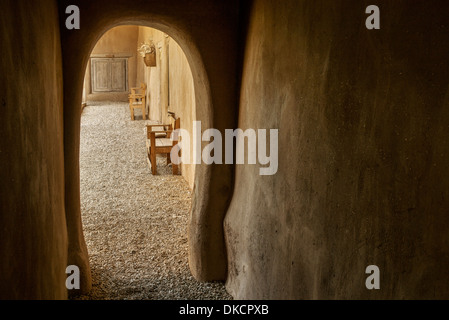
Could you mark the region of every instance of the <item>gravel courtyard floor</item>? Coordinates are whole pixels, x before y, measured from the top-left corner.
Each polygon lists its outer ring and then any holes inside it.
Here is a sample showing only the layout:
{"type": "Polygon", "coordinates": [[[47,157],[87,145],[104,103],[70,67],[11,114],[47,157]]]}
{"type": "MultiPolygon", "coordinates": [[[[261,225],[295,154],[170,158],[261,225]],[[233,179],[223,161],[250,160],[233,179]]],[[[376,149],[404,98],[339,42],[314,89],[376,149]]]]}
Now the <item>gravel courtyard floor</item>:
{"type": "Polygon", "coordinates": [[[92,103],[84,109],[81,122],[80,168],[81,196],[81,205],[84,233],[89,253],[93,282],[93,288],[89,295],[76,297],[75,299],[143,299],[159,300],[166,299],[176,300],[219,299],[224,300],[233,298],[226,292],[223,283],[199,283],[191,276],[188,265],[187,225],[191,201],[191,193],[187,183],[181,176],[172,176],[171,169],[162,158],[158,159],[158,175],[152,176],[146,159],[144,127],[149,121],[143,121],[138,115],[135,121],[130,120],[128,104],[124,103],[109,103],[92,103]]]}

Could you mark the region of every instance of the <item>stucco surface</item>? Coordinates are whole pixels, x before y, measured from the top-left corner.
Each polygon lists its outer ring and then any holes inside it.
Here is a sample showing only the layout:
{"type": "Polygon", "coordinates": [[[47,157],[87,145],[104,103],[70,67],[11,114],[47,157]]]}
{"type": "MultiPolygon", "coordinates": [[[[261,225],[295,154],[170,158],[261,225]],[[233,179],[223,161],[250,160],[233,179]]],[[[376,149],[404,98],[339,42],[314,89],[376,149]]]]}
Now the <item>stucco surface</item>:
{"type": "MultiPolygon", "coordinates": [[[[237,45],[236,41],[238,26],[238,1],[219,2],[203,1],[188,2],[172,0],[163,2],[138,0],[132,2],[120,0],[114,1],[99,0],[94,2],[85,0],[76,1],[82,16],[80,30],[65,30],[65,8],[72,3],[64,1],[59,1],[64,77],[64,133],[65,187],[66,212],[68,224],[69,248],[69,262],[82,267],[82,290],[89,290],[91,281],[88,263],[88,255],[84,241],[80,214],[79,175],[79,154],[80,118],[79,107],[81,103],[84,72],[90,52],[102,34],[112,27],[119,25],[141,25],[155,28],[168,34],[181,46],[191,67],[195,90],[196,117],[204,120],[204,128],[213,127],[223,131],[227,128],[232,128],[236,123],[238,97],[237,84],[237,45]]],[[[200,281],[225,279],[227,265],[223,229],[223,220],[232,194],[233,166],[212,166],[198,165],[195,169],[191,216],[189,224],[189,264],[193,275],[200,281]]]]}
{"type": "Polygon", "coordinates": [[[0,251],[3,261],[0,265],[0,298],[66,299],[65,267],[73,263],[81,268],[81,291],[89,290],[91,282],[87,251],[82,232],[79,174],[80,118],[84,72],[93,46],[108,29],[120,25],[145,25],[169,34],[183,50],[191,70],[195,92],[195,118],[204,120],[203,129],[213,127],[223,131],[230,128],[279,129],[279,170],[274,176],[259,176],[259,165],[237,165],[234,171],[231,165],[196,166],[193,185],[193,203],[189,224],[189,262],[192,273],[198,281],[227,279],[227,289],[236,299],[310,299],[314,298],[375,299],[444,299],[448,297],[449,263],[449,183],[448,140],[449,118],[449,31],[447,1],[376,1],[381,10],[381,29],[369,31],[365,27],[367,1],[255,0],[243,16],[237,1],[78,0],[81,13],[81,30],[65,29],[65,8],[73,2],[44,0],[31,11],[22,1],[2,1],[0,20],[0,133],[0,197],[0,251]],[[373,263],[381,269],[381,290],[367,290],[365,268],[373,263]],[[239,44],[245,50],[241,62],[239,44]]]}
{"type": "Polygon", "coordinates": [[[444,1],[375,1],[381,9],[381,30],[369,31],[365,27],[367,1],[262,1],[256,1],[250,12],[239,112],[239,128],[279,128],[279,170],[275,176],[258,176],[258,166],[237,166],[234,196],[225,220],[229,267],[227,287],[235,298],[264,299],[340,298],[357,299],[448,298],[449,228],[448,132],[449,36],[447,18],[448,3],[444,1]],[[380,268],[381,290],[367,290],[365,286],[365,268],[372,263],[380,268]]]}
{"type": "Polygon", "coordinates": [[[67,239],[64,200],[63,131],[63,115],[62,68],[57,6],[53,0],[43,0],[31,11],[25,1],[2,1],[0,20],[0,136],[0,289],[0,299],[63,299],[67,297],[65,285],[65,272],[67,257],[67,239]]]}

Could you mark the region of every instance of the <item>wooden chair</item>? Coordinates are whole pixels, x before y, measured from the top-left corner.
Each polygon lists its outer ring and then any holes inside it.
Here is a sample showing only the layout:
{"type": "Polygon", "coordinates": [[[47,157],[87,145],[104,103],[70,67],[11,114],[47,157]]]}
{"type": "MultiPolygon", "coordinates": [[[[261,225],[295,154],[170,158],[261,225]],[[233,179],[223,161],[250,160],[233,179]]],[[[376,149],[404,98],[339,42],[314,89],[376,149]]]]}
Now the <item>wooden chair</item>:
{"type": "Polygon", "coordinates": [[[146,91],[147,87],[145,83],[141,83],[141,86],[136,88],[131,88],[131,94],[127,97],[129,97],[129,105],[131,116],[131,120],[134,120],[134,109],[141,109],[142,113],[143,120],[146,120],[146,91]]]}
{"type": "MultiPolygon", "coordinates": [[[[157,154],[166,154],[167,165],[171,163],[170,153],[172,149],[179,141],[172,141],[171,137],[173,132],[173,127],[175,130],[180,128],[180,118],[174,120],[174,125],[171,124],[167,125],[162,124],[156,125],[147,125],[147,143],[146,143],[148,159],[150,163],[153,176],[157,174],[157,165],[156,158],[157,154]]],[[[178,165],[172,163],[172,171],[173,175],[178,175],[178,165]]]]}

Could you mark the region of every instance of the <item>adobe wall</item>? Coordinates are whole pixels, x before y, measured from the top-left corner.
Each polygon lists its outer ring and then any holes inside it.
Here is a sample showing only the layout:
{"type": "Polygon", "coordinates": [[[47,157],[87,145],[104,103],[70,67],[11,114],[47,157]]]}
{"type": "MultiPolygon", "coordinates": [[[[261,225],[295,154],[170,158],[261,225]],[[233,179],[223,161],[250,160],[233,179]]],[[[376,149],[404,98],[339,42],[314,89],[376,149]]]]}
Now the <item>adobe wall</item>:
{"type": "Polygon", "coordinates": [[[62,64],[57,5],[54,0],[43,0],[31,10],[29,3],[22,1],[2,1],[0,21],[0,159],[0,299],[63,299],[67,297],[67,291],[65,287],[67,259],[67,238],[64,201],[63,118],[62,64]]]}
{"type": "Polygon", "coordinates": [[[186,56],[179,45],[171,39],[168,45],[169,49],[169,59],[170,63],[169,72],[169,110],[175,112],[176,116],[181,118],[181,128],[187,130],[190,135],[190,164],[182,163],[181,168],[182,174],[193,190],[195,171],[195,166],[193,163],[193,121],[201,120],[196,118],[196,108],[194,86],[192,75],[186,56]]]}
{"type": "MultiPolygon", "coordinates": [[[[157,1],[153,0],[137,0],[132,2],[118,0],[76,1],[81,13],[81,30],[66,30],[65,25],[65,9],[72,1],[60,0],[59,5],[64,77],[64,124],[65,194],[69,244],[68,262],[80,266],[82,279],[82,291],[89,290],[91,283],[87,251],[83,237],[80,210],[79,165],[80,114],[79,107],[81,103],[84,71],[87,64],[90,52],[103,33],[114,26],[136,24],[155,28],[170,35],[182,48],[191,67],[195,90],[196,118],[203,120],[203,129],[213,127],[223,131],[236,125],[238,99],[237,80],[237,64],[238,48],[235,40],[238,35],[239,13],[238,1],[219,2],[204,0],[186,3],[178,0],[157,1]]],[[[231,196],[233,185],[233,167],[224,165],[216,166],[197,165],[195,171],[191,217],[189,223],[189,266],[195,278],[201,281],[225,280],[227,264],[223,230],[223,221],[231,196]]]]}
{"type": "MultiPolygon", "coordinates": [[[[272,1],[257,0],[251,10],[248,39],[245,53],[238,126],[242,128],[279,128],[279,170],[275,176],[259,176],[258,166],[237,166],[233,199],[225,220],[229,270],[227,274],[221,225],[233,187],[232,169],[225,166],[199,167],[195,174],[194,197],[189,239],[191,272],[200,280],[228,279],[227,288],[237,298],[269,298],[286,299],[315,298],[447,298],[449,251],[447,208],[449,196],[448,130],[449,38],[446,1],[418,2],[377,0],[382,16],[381,31],[367,31],[364,24],[367,1],[272,1]],[[379,265],[381,272],[381,290],[368,291],[365,287],[365,267],[371,264],[379,265]]],[[[6,261],[0,264],[0,298],[66,298],[64,266],[74,263],[82,268],[82,290],[89,289],[90,276],[79,211],[79,124],[84,72],[90,52],[104,31],[117,24],[148,24],[172,35],[184,50],[191,66],[196,93],[197,117],[204,117],[208,106],[212,106],[209,125],[222,130],[236,125],[237,51],[235,40],[238,20],[236,7],[203,1],[192,3],[187,11],[182,1],[92,1],[77,1],[82,13],[81,31],[64,30],[64,8],[72,2],[59,1],[62,43],[60,43],[55,1],[43,0],[32,10],[17,1],[3,3],[0,30],[1,59],[0,158],[1,172],[0,250],[6,261]],[[60,45],[63,50],[61,67],[60,45]]]]}
{"type": "MultiPolygon", "coordinates": [[[[156,66],[149,67],[144,64],[143,58],[139,56],[137,60],[137,84],[143,82],[147,84],[147,104],[149,119],[157,121],[161,123],[170,123],[174,120],[169,117],[167,111],[175,112],[176,117],[181,118],[181,128],[187,130],[193,137],[193,121],[197,120],[196,115],[196,108],[193,78],[188,61],[181,47],[171,38],[165,33],[155,29],[146,27],[139,27],[138,45],[153,42],[156,48],[156,66]]],[[[184,163],[181,164],[181,171],[183,176],[189,184],[190,188],[193,189],[195,173],[195,168],[191,159],[190,164],[184,163]]]]}
{"type": "Polygon", "coordinates": [[[161,78],[166,76],[167,55],[165,45],[165,37],[163,32],[152,28],[144,27],[138,27],[138,39],[137,43],[139,46],[144,43],[150,44],[151,39],[156,49],[156,66],[152,67],[147,67],[144,62],[142,57],[140,55],[137,62],[137,78],[136,83],[140,83],[143,82],[147,84],[147,111],[149,119],[162,123],[166,120],[168,99],[167,83],[161,78]]]}
{"type": "Polygon", "coordinates": [[[365,1],[290,0],[285,1],[256,0],[251,11],[244,66],[239,115],[239,128],[279,128],[279,170],[275,176],[260,176],[256,165],[237,166],[234,195],[225,222],[229,262],[228,290],[238,299],[310,299],[314,298],[373,299],[427,299],[448,297],[449,233],[449,161],[448,129],[449,125],[449,25],[446,20],[449,4],[445,1],[375,1],[381,11],[381,30],[370,31],[365,28],[365,8],[372,3],[365,1]],[[372,263],[380,268],[381,290],[367,290],[365,286],[365,268],[372,263]]]}

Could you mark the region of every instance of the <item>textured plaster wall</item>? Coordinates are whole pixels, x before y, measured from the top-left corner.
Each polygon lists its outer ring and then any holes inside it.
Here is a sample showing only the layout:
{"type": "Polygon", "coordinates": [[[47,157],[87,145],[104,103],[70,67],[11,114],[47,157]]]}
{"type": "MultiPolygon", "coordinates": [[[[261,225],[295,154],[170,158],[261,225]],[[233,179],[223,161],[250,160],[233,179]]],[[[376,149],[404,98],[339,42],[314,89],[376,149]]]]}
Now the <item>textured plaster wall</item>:
{"type": "Polygon", "coordinates": [[[258,176],[258,166],[237,166],[234,196],[225,220],[229,267],[227,287],[235,298],[263,299],[332,298],[440,298],[447,299],[449,292],[449,216],[449,161],[449,90],[449,25],[446,20],[449,4],[445,1],[375,1],[381,9],[381,30],[369,32],[365,27],[367,1],[271,1],[257,0],[251,10],[240,99],[239,128],[279,128],[279,170],[275,176],[258,176]],[[372,263],[380,268],[381,289],[369,291],[365,286],[365,268],[372,263]]]}
{"type": "Polygon", "coordinates": [[[192,74],[186,57],[180,46],[172,40],[170,40],[169,45],[169,90],[170,100],[169,110],[175,112],[176,116],[181,118],[181,128],[187,130],[190,134],[190,164],[181,164],[182,174],[188,182],[191,188],[193,188],[195,171],[195,165],[193,163],[193,121],[200,120],[196,118],[196,112],[195,95],[192,74]]]}
{"type": "Polygon", "coordinates": [[[448,3],[444,1],[417,2],[413,1],[375,1],[381,9],[381,30],[369,32],[365,27],[367,1],[255,1],[251,11],[240,100],[239,126],[243,128],[279,128],[279,172],[273,176],[259,176],[257,166],[237,166],[234,196],[225,220],[229,267],[227,289],[237,298],[268,299],[325,298],[377,299],[384,298],[448,298],[449,232],[449,161],[449,98],[449,36],[447,20],[448,3]],[[365,286],[365,268],[372,263],[380,268],[381,289],[369,291],[365,286]]]}
{"type": "MultiPolygon", "coordinates": [[[[249,27],[244,58],[238,126],[242,128],[279,128],[279,170],[275,176],[258,176],[258,166],[237,166],[233,198],[224,223],[228,256],[227,289],[237,298],[448,298],[449,230],[448,131],[449,127],[448,2],[435,0],[428,2],[377,0],[381,10],[381,31],[367,31],[364,25],[367,1],[280,1],[256,0],[249,12],[249,27]],[[365,267],[371,264],[379,265],[381,272],[381,290],[368,291],[365,287],[365,267]]],[[[84,73],[91,50],[105,31],[116,25],[135,23],[156,27],[170,34],[182,47],[191,66],[195,89],[196,117],[223,131],[236,125],[238,5],[232,1],[221,4],[209,1],[196,2],[137,0],[133,2],[117,0],[77,1],[82,13],[81,31],[65,30],[65,9],[72,1],[59,0],[59,20],[55,1],[43,0],[32,11],[21,1],[3,1],[0,19],[0,133],[0,210],[0,298],[66,298],[64,267],[71,263],[81,267],[82,291],[87,291],[91,284],[87,252],[83,237],[79,206],[79,146],[80,112],[84,73]]],[[[233,185],[232,168],[228,166],[196,167],[193,206],[189,226],[190,268],[198,280],[225,279],[226,271],[222,224],[233,185]]]]}
{"type": "Polygon", "coordinates": [[[143,58],[139,56],[137,66],[137,82],[139,85],[142,81],[147,84],[147,103],[148,115],[151,120],[162,122],[166,119],[168,100],[166,89],[164,93],[163,88],[167,86],[165,73],[167,60],[166,58],[167,52],[164,44],[166,40],[163,32],[152,28],[144,27],[139,27],[138,45],[145,43],[149,44],[151,39],[156,48],[156,66],[152,67],[147,67],[144,63],[143,58]]]}
{"type": "Polygon", "coordinates": [[[31,11],[26,1],[2,1],[0,19],[0,136],[0,285],[0,299],[63,299],[68,296],[65,286],[67,259],[67,238],[64,199],[63,121],[62,61],[57,8],[55,1],[43,0],[31,11]]]}
{"type": "MultiPolygon", "coordinates": [[[[176,116],[181,118],[181,128],[187,130],[193,137],[193,121],[196,120],[196,112],[195,95],[192,74],[189,63],[181,47],[171,38],[165,33],[155,29],[146,27],[139,27],[139,31],[138,44],[153,42],[157,50],[156,59],[156,66],[152,67],[148,67],[143,63],[143,58],[139,57],[137,64],[137,78],[136,83],[144,82],[148,85],[147,94],[148,114],[150,119],[158,121],[161,123],[169,123],[174,122],[172,118],[168,117],[168,110],[175,112],[176,116]]],[[[189,184],[191,189],[193,189],[195,172],[195,165],[182,163],[181,168],[182,174],[189,184]]],[[[190,163],[194,163],[191,159],[190,163]]]]}
{"type": "MultiPolygon", "coordinates": [[[[60,0],[59,4],[61,39],[64,76],[64,141],[65,195],[69,245],[68,256],[68,263],[78,265],[81,270],[81,292],[88,291],[91,286],[91,278],[87,251],[83,235],[80,211],[79,164],[80,115],[79,108],[82,97],[84,71],[88,63],[89,55],[95,44],[106,31],[115,26],[135,24],[155,28],[170,35],[183,49],[191,69],[195,90],[196,117],[203,122],[203,128],[215,127],[224,133],[224,129],[235,127],[238,106],[237,43],[239,19],[239,8],[238,1],[217,2],[206,0],[188,2],[177,0],[158,1],[152,0],[137,0],[132,2],[119,0],[76,0],[82,14],[80,30],[65,30],[65,9],[72,1],[60,0]]],[[[225,280],[227,264],[223,228],[223,220],[231,197],[233,182],[233,168],[229,165],[213,166],[197,165],[195,169],[191,214],[189,224],[189,265],[194,277],[200,281],[217,280],[225,280]]]]}

